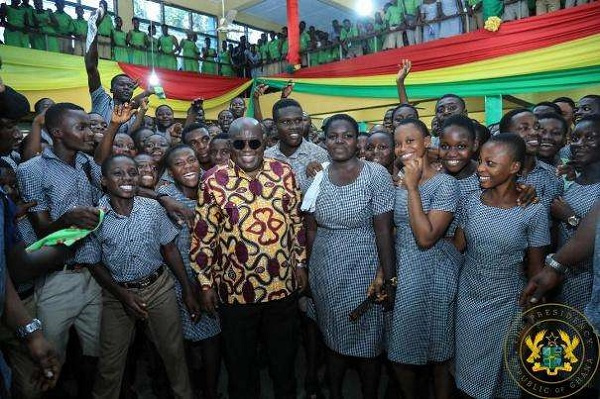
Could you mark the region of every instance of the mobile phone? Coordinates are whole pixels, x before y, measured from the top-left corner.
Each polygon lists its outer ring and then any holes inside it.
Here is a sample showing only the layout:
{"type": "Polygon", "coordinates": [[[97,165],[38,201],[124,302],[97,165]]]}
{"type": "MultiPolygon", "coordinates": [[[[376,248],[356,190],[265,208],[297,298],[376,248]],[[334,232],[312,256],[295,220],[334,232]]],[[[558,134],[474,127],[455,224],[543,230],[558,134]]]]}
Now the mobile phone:
{"type": "Polygon", "coordinates": [[[162,86],[156,85],[158,86],[154,86],[154,91],[156,96],[160,99],[166,99],[166,95],[162,86]]]}

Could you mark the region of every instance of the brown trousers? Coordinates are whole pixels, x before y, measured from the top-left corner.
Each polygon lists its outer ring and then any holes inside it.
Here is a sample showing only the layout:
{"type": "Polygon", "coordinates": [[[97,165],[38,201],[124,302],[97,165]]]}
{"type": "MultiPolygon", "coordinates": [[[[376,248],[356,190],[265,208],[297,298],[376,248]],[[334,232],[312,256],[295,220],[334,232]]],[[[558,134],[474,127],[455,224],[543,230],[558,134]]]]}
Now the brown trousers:
{"type": "MultiPolygon", "coordinates": [[[[130,290],[146,302],[148,318],[144,323],[144,329],[146,334],[154,343],[164,363],[166,372],[172,388],[175,398],[192,399],[192,392],[185,357],[182,330],[179,311],[174,288],[174,282],[169,272],[165,272],[149,287],[130,290]]],[[[100,356],[98,366],[98,372],[93,391],[93,398],[118,398],[127,356],[127,352],[135,331],[136,318],[126,312],[124,306],[118,299],[108,292],[103,291],[103,305],[100,338],[100,356]]]]}

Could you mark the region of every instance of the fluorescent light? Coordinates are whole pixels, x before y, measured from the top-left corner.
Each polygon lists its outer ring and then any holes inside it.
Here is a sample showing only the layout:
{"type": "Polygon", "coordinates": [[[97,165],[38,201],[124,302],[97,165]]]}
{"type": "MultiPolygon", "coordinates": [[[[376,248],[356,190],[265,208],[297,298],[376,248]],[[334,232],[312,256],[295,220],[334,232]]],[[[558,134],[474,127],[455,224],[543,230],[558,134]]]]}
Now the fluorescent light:
{"type": "Polygon", "coordinates": [[[373,12],[373,5],[372,0],[358,0],[356,4],[356,13],[362,16],[370,16],[373,12]]]}
{"type": "Polygon", "coordinates": [[[151,86],[158,86],[160,83],[159,79],[157,75],[153,69],[148,81],[151,86]]]}

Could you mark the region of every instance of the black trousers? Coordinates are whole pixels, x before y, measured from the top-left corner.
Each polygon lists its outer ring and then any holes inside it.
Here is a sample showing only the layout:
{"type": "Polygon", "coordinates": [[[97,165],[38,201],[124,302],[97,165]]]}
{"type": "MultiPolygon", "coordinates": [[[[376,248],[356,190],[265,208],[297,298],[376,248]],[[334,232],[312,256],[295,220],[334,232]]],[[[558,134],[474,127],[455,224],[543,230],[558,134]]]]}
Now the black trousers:
{"type": "Polygon", "coordinates": [[[298,348],[299,326],[297,296],[294,295],[284,299],[257,304],[230,305],[220,304],[221,325],[224,348],[224,358],[228,373],[230,399],[256,399],[260,398],[259,367],[257,360],[257,351],[259,342],[263,345],[268,361],[269,373],[273,383],[273,388],[276,399],[296,399],[295,361],[298,348]]]}

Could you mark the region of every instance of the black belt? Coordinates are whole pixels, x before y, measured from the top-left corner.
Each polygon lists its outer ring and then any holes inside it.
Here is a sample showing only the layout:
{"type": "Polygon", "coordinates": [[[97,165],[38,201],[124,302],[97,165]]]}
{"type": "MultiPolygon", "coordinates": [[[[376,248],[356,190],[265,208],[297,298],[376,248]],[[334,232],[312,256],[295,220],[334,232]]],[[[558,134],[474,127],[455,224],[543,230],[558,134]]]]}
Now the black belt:
{"type": "Polygon", "coordinates": [[[123,282],[117,283],[121,286],[128,289],[139,289],[148,287],[152,284],[161,276],[164,271],[164,267],[162,264],[156,271],[149,275],[141,279],[136,280],[128,282],[123,282]]]}
{"type": "Polygon", "coordinates": [[[35,288],[36,287],[31,287],[26,290],[22,292],[19,292],[18,295],[21,300],[24,300],[30,297],[34,294],[35,288]]]}

